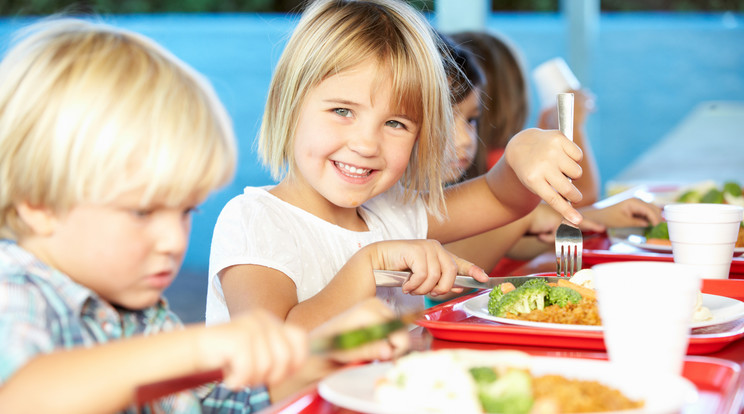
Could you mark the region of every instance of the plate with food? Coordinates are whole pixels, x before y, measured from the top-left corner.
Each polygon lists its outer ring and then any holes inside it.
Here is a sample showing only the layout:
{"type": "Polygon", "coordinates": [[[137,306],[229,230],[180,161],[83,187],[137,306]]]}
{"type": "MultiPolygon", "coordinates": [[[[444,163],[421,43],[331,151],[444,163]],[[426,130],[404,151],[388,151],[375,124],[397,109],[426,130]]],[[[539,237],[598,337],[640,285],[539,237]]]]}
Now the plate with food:
{"type": "MultiPolygon", "coordinates": [[[[570,279],[560,278],[557,283],[548,282],[549,279],[533,278],[518,286],[503,284],[496,287],[488,294],[478,295],[463,302],[461,309],[476,317],[505,324],[530,327],[580,331],[602,331],[602,327],[593,286],[593,270],[583,269],[570,279]]],[[[698,293],[698,299],[694,305],[694,313],[691,328],[701,328],[713,326],[744,318],[744,303],[736,299],[715,295],[698,293]]]]}
{"type": "Polygon", "coordinates": [[[503,413],[554,412],[665,413],[676,412],[698,399],[698,392],[694,384],[683,377],[664,373],[632,372],[611,364],[605,360],[574,358],[533,356],[519,351],[448,349],[411,353],[392,362],[380,362],[344,369],[325,378],[318,384],[318,393],[326,400],[338,406],[357,411],[376,414],[421,413],[503,413]]]}
{"type": "MultiPolygon", "coordinates": [[[[666,222],[661,222],[655,226],[643,227],[633,227],[613,228],[607,229],[607,235],[612,243],[623,243],[641,249],[654,252],[667,253],[671,254],[672,250],[671,243],[669,239],[668,227],[666,222]]],[[[741,227],[737,241],[734,250],[734,255],[737,256],[744,254],[744,227],[741,227]]]]}

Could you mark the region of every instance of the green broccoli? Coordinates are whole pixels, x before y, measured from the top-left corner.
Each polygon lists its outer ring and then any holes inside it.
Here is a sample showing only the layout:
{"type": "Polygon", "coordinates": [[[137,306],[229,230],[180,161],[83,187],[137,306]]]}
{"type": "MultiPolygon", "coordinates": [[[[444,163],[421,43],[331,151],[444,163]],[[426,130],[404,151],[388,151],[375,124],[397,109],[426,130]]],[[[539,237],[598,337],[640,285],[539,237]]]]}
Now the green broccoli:
{"type": "Polygon", "coordinates": [[[720,204],[724,202],[723,194],[720,190],[713,188],[704,194],[700,202],[705,203],[711,203],[720,204]]]}
{"type": "Polygon", "coordinates": [[[494,288],[493,288],[489,294],[489,302],[493,301],[496,302],[501,299],[501,298],[504,294],[501,288],[501,285],[499,285],[494,288]]]}
{"type": "Polygon", "coordinates": [[[548,295],[548,303],[551,305],[555,304],[562,308],[566,306],[569,302],[575,304],[580,302],[582,298],[580,293],[570,288],[561,286],[553,286],[555,287],[550,287],[548,295]]]}
{"type": "Polygon", "coordinates": [[[740,185],[736,182],[731,181],[729,182],[724,183],[723,190],[724,193],[727,193],[735,197],[741,197],[742,195],[742,189],[740,185]]]}
{"type": "Polygon", "coordinates": [[[532,379],[530,375],[527,371],[518,369],[512,369],[494,379],[490,377],[481,381],[476,378],[476,382],[478,393],[478,397],[484,411],[488,413],[521,414],[525,414],[529,412],[533,404],[532,387],[532,379]]]}
{"type": "Polygon", "coordinates": [[[544,279],[534,279],[525,283],[513,290],[505,294],[501,295],[496,294],[489,298],[488,309],[490,314],[498,317],[502,317],[509,313],[517,314],[524,313],[528,313],[535,309],[543,309],[545,305],[545,299],[548,294],[549,286],[544,279]]]}
{"type": "Polygon", "coordinates": [[[483,383],[487,384],[495,381],[498,379],[498,375],[495,370],[489,367],[474,367],[469,369],[469,372],[471,376],[477,384],[483,383]]]}
{"type": "Polygon", "coordinates": [[[668,226],[666,222],[661,222],[654,226],[650,226],[646,228],[644,232],[644,236],[648,239],[669,239],[668,226]]]}
{"type": "Polygon", "coordinates": [[[684,203],[699,203],[702,197],[702,196],[698,191],[694,190],[690,190],[685,192],[678,197],[676,201],[684,203]]]}

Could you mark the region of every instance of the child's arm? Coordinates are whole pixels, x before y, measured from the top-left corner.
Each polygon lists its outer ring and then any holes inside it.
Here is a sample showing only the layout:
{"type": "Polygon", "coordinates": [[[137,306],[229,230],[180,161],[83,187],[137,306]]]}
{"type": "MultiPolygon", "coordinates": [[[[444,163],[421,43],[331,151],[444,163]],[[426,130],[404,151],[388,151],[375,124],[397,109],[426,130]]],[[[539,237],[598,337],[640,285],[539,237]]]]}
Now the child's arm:
{"type": "Polygon", "coordinates": [[[226,324],[207,328],[197,327],[145,337],[137,337],[87,348],[76,348],[37,356],[16,372],[0,388],[0,412],[22,412],[89,413],[112,412],[125,409],[132,402],[135,388],[139,385],[199,372],[223,368],[226,385],[235,388],[275,382],[294,372],[307,359],[307,336],[299,328],[286,326],[267,312],[257,311],[226,324]]]}
{"type": "Polygon", "coordinates": [[[567,200],[574,202],[581,200],[581,194],[569,180],[581,176],[581,169],[577,163],[581,158],[581,150],[558,131],[529,129],[519,133],[509,141],[504,157],[485,175],[447,188],[445,195],[449,220],[440,221],[430,216],[428,237],[447,243],[487,231],[518,219],[529,213],[543,199],[554,209],[577,224],[581,222],[581,215],[567,200]]]}
{"type": "MultiPolygon", "coordinates": [[[[221,285],[230,315],[237,315],[256,307],[267,309],[289,322],[302,326],[309,331],[367,298],[375,296],[376,290],[373,273],[374,269],[403,270],[410,269],[413,274],[402,288],[403,292],[419,295],[431,293],[442,294],[451,291],[456,274],[469,275],[481,281],[487,280],[487,276],[480,268],[454,256],[434,240],[399,240],[373,243],[361,249],[344,265],[324,288],[309,299],[298,302],[295,283],[285,274],[277,270],[255,265],[238,265],[227,268],[220,273],[221,285]]],[[[315,275],[303,275],[310,278],[315,275]]]]}

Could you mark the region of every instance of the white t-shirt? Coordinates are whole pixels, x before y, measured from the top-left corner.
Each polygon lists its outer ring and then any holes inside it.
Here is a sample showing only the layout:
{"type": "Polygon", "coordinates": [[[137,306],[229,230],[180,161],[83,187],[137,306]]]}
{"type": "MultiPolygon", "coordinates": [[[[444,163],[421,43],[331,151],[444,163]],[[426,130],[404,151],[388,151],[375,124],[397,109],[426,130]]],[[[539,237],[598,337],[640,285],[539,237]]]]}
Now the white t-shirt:
{"type": "MultiPolygon", "coordinates": [[[[325,287],[341,268],[361,248],[376,241],[407,239],[425,239],[428,231],[427,216],[423,201],[417,198],[415,202],[403,203],[401,194],[402,188],[396,187],[364,203],[359,212],[370,230],[363,232],[351,231],[323,220],[308,212],[283,201],[268,192],[271,187],[246,187],[243,194],[237,196],[228,202],[221,212],[215,226],[211,248],[206,309],[206,324],[213,324],[228,321],[229,316],[218,274],[221,270],[234,265],[248,264],[264,266],[278,270],[293,280],[297,288],[298,301],[303,301],[313,296],[325,287]]],[[[423,296],[403,295],[400,287],[377,288],[377,296],[389,304],[399,313],[424,308],[423,296]]]]}

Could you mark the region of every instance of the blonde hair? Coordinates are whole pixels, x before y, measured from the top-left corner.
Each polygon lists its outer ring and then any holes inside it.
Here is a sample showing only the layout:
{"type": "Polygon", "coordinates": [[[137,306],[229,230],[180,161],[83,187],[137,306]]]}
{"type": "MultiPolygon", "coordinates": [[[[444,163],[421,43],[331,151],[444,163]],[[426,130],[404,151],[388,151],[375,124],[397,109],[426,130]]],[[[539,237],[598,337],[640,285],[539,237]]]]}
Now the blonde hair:
{"type": "Polygon", "coordinates": [[[485,31],[483,32],[464,32],[452,34],[451,38],[462,47],[470,51],[485,74],[486,80],[482,95],[483,113],[479,121],[479,147],[474,164],[468,171],[467,177],[480,175],[488,171],[487,158],[488,151],[497,148],[505,148],[510,138],[524,128],[529,112],[528,89],[523,60],[518,50],[506,38],[485,31]]]}
{"type": "Polygon", "coordinates": [[[431,27],[418,12],[402,1],[390,0],[320,0],[314,2],[305,10],[278,63],[270,87],[258,141],[258,151],[264,164],[269,167],[274,178],[278,180],[285,174],[290,178],[295,172],[293,146],[300,109],[309,92],[327,78],[351,68],[369,59],[376,59],[382,67],[390,71],[395,102],[390,103],[419,123],[420,129],[407,169],[401,180],[405,190],[405,199],[409,200],[417,195],[423,196],[429,211],[439,218],[445,210],[443,188],[445,162],[452,153],[453,116],[449,96],[449,86],[431,27]]]}
{"type": "Polygon", "coordinates": [[[155,202],[176,206],[195,199],[202,200],[212,190],[232,179],[236,162],[235,138],[228,115],[206,79],[158,45],[143,36],[105,25],[71,18],[60,18],[38,23],[28,28],[0,64],[0,230],[0,238],[16,238],[29,232],[16,213],[16,205],[22,202],[63,213],[81,202],[104,203],[127,191],[144,189],[142,206],[155,202]]]}

